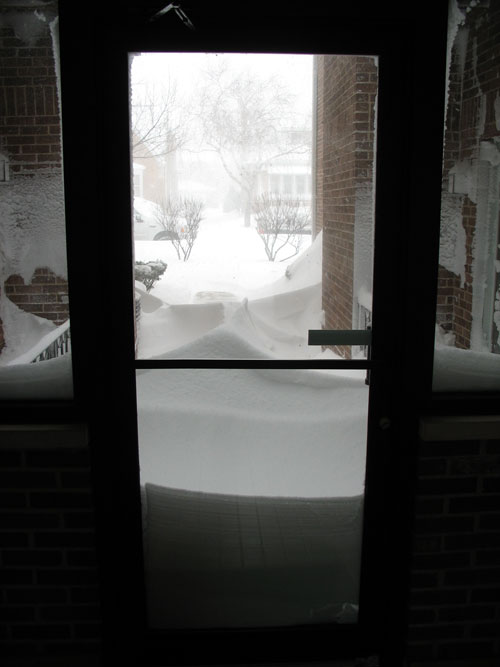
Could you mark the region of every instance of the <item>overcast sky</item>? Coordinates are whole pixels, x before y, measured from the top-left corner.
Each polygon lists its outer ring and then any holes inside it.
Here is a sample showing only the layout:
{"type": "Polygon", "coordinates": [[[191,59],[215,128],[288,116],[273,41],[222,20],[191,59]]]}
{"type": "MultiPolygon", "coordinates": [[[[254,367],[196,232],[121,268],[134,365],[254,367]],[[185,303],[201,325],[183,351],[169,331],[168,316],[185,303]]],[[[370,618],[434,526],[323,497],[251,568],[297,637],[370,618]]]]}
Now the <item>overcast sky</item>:
{"type": "Polygon", "coordinates": [[[236,71],[248,69],[267,78],[275,73],[289,88],[296,101],[298,113],[310,113],[312,101],[312,91],[313,57],[309,55],[281,54],[232,54],[178,53],[149,53],[134,56],[132,63],[132,85],[139,82],[154,82],[167,78],[176,83],[178,92],[186,97],[200,85],[203,71],[208,68],[213,61],[222,58],[226,59],[236,71]]]}

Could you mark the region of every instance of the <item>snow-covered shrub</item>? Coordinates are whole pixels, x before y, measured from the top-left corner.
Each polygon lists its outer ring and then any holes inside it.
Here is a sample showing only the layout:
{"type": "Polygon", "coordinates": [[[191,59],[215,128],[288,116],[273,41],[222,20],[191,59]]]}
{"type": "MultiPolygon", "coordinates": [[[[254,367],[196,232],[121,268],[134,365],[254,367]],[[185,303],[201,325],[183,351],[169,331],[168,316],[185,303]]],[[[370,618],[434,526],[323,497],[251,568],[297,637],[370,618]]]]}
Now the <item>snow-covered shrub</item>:
{"type": "Polygon", "coordinates": [[[167,267],[166,263],[160,260],[145,262],[135,261],[135,279],[145,285],[147,291],[149,292],[164,273],[167,267]]]}
{"type": "Polygon", "coordinates": [[[163,231],[156,235],[155,240],[166,240],[171,241],[176,251],[178,258],[186,262],[189,258],[199,231],[199,226],[202,219],[203,202],[193,197],[182,197],[177,199],[170,198],[157,202],[158,206],[156,217],[157,221],[162,227],[163,231]]]}
{"type": "Polygon", "coordinates": [[[295,251],[285,259],[292,257],[298,253],[301,245],[301,236],[308,231],[311,220],[308,208],[304,206],[300,199],[277,193],[264,193],[255,199],[253,206],[253,211],[257,225],[257,230],[265,248],[266,255],[270,261],[275,261],[279,251],[286,246],[290,246],[295,251]]]}

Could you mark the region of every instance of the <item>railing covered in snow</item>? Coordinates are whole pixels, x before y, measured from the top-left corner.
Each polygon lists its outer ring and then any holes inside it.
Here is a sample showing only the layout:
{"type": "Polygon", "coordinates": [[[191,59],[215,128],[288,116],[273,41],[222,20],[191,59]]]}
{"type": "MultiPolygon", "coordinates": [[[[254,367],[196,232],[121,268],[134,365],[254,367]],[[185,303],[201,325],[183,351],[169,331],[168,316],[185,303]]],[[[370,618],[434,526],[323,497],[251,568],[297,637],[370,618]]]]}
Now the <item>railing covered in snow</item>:
{"type": "Polygon", "coordinates": [[[62,331],[59,327],[57,337],[48,343],[31,361],[31,363],[35,363],[52,359],[68,354],[71,350],[71,340],[69,319],[62,331]]]}

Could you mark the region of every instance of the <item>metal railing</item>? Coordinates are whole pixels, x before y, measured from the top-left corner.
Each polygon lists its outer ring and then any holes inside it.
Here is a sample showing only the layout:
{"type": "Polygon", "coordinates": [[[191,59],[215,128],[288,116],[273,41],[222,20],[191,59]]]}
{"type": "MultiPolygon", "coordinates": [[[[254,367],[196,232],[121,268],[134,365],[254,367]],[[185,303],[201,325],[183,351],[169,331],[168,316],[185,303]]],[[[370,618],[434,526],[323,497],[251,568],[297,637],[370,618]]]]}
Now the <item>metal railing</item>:
{"type": "Polygon", "coordinates": [[[71,339],[69,321],[67,328],[59,334],[60,335],[50,343],[30,362],[35,363],[52,359],[68,354],[71,350],[71,339]]]}

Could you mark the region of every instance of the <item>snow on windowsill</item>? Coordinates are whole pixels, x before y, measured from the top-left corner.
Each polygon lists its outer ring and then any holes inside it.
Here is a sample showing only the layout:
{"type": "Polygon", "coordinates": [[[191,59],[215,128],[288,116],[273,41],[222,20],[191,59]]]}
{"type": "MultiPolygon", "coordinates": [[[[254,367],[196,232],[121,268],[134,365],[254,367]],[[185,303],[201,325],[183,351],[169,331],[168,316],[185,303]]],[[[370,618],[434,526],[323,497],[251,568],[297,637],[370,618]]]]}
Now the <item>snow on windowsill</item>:
{"type": "Polygon", "coordinates": [[[61,357],[37,363],[26,363],[1,367],[0,372],[0,399],[7,400],[31,400],[35,399],[52,400],[56,399],[67,400],[73,398],[72,368],[71,355],[67,354],[61,357]]]}
{"type": "Polygon", "coordinates": [[[433,392],[471,392],[500,391],[500,355],[487,352],[478,352],[470,350],[464,350],[453,347],[437,345],[435,350],[434,361],[433,392]]]}

